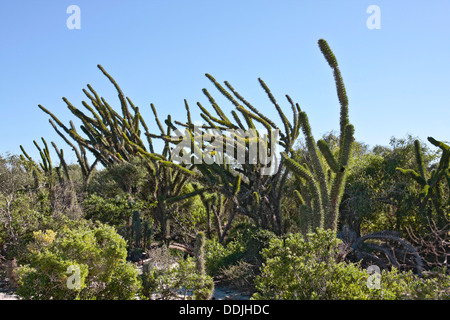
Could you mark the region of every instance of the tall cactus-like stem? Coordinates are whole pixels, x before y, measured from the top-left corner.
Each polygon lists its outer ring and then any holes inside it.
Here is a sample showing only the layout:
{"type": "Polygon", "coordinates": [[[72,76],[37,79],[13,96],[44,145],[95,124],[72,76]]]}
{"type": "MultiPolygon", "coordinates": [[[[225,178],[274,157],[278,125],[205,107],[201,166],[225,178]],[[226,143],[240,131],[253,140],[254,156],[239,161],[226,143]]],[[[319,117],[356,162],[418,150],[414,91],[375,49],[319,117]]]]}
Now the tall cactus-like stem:
{"type": "MultiPolygon", "coordinates": [[[[171,153],[169,146],[169,141],[165,141],[163,150],[161,154],[155,153],[152,138],[152,134],[142,116],[138,106],[134,105],[130,98],[126,97],[114,78],[99,64],[98,67],[116,89],[120,103],[120,112],[114,110],[106,100],[102,97],[89,85],[83,91],[91,105],[82,100],[83,106],[87,112],[76,107],[67,99],[63,97],[63,100],[72,114],[81,121],[80,132],[76,129],[71,120],[68,127],[60,121],[57,116],[39,104],[40,109],[50,116],[49,120],[54,129],[75,152],[84,177],[86,189],[96,163],[101,163],[104,167],[108,168],[118,163],[129,162],[135,157],[143,157],[148,170],[149,184],[152,188],[151,194],[146,196],[145,199],[153,198],[149,201],[158,201],[155,215],[159,218],[163,237],[169,239],[169,205],[195,195],[195,193],[188,195],[182,194],[183,186],[189,179],[196,177],[197,173],[191,170],[193,166],[183,166],[170,161],[171,153]],[[88,165],[86,152],[91,152],[95,159],[93,165],[88,165]],[[146,140],[142,139],[141,135],[145,135],[146,140]]],[[[165,122],[161,122],[152,103],[151,106],[156,123],[164,136],[170,136],[173,129],[170,115],[165,122]],[[167,127],[162,126],[166,123],[167,127]]],[[[41,152],[44,158],[42,165],[47,170],[51,170],[50,163],[46,159],[45,148],[41,152]]]]}
{"type": "Polygon", "coordinates": [[[204,250],[205,242],[205,236],[204,232],[201,231],[197,233],[195,244],[195,254],[196,268],[198,273],[202,275],[206,275],[205,262],[205,254],[204,250]]]}
{"type": "MultiPolygon", "coordinates": [[[[175,120],[175,124],[184,127],[190,140],[188,145],[192,149],[187,151],[195,154],[198,160],[193,167],[197,173],[193,175],[194,179],[213,191],[218,192],[228,199],[234,205],[232,211],[220,237],[223,240],[232,223],[236,213],[250,217],[260,227],[273,230],[278,234],[282,233],[283,225],[282,214],[280,204],[281,195],[286,179],[283,161],[278,164],[276,147],[281,146],[287,154],[291,155],[293,151],[293,145],[299,134],[300,125],[299,116],[299,107],[287,96],[289,102],[293,111],[293,123],[290,122],[265,82],[260,79],[258,81],[277,111],[285,131],[281,131],[275,123],[247,101],[225,80],[225,87],[207,73],[206,76],[224,97],[234,105],[236,109],[231,112],[232,117],[228,117],[207,89],[202,90],[210,103],[215,114],[211,112],[201,104],[197,103],[201,111],[200,115],[207,123],[202,126],[194,127],[192,123],[191,112],[185,100],[185,105],[188,118],[186,124],[175,120]],[[266,136],[256,130],[256,125],[262,125],[267,131],[266,136]],[[237,160],[237,165],[232,167],[230,159],[237,160]],[[214,159],[211,155],[209,149],[214,149],[214,159]],[[257,156],[253,153],[258,152],[257,156]]],[[[170,137],[161,130],[161,136],[151,135],[177,145],[181,142],[177,137],[170,137]]],[[[189,163],[193,157],[184,159],[189,163]]]]}
{"type": "MultiPolygon", "coordinates": [[[[45,177],[44,185],[48,190],[53,209],[55,209],[57,204],[57,196],[58,192],[62,196],[64,204],[68,210],[68,213],[74,218],[79,218],[81,215],[81,209],[78,203],[77,195],[67,163],[66,163],[63,150],[58,148],[54,142],[50,142],[59,157],[59,166],[55,166],[52,161],[47,143],[45,139],[41,138],[44,146],[42,149],[37,142],[33,141],[34,144],[38,150],[42,161],[39,164],[40,170],[34,168],[32,173],[35,180],[35,185],[37,189],[40,183],[39,176],[45,177]],[[56,177],[58,177],[59,183],[59,188],[56,182],[56,177]]],[[[33,161],[22,146],[20,146],[22,153],[21,158],[29,161],[33,161]]]]}
{"type": "Polygon", "coordinates": [[[442,150],[441,158],[437,167],[427,172],[425,167],[421,147],[419,140],[415,140],[414,143],[417,167],[418,167],[418,172],[412,169],[408,169],[396,168],[397,171],[411,178],[423,188],[420,193],[422,200],[422,208],[427,205],[428,200],[431,200],[434,208],[437,214],[438,223],[442,225],[446,223],[445,213],[443,209],[444,199],[440,193],[440,184],[446,182],[450,189],[450,146],[442,142],[437,140],[432,137],[427,137],[428,141],[442,150]]]}
{"type": "MultiPolygon", "coordinates": [[[[304,134],[308,154],[311,160],[312,167],[308,168],[283,154],[284,160],[288,169],[292,171],[297,178],[305,182],[313,200],[307,205],[303,203],[300,210],[302,215],[307,215],[311,212],[313,216],[311,220],[307,217],[301,217],[305,221],[311,221],[311,225],[313,229],[318,227],[331,229],[337,232],[337,226],[339,215],[339,206],[344,188],[345,182],[346,169],[351,152],[354,134],[354,127],[349,123],[348,116],[348,100],[342,78],[337,61],[332,51],[325,40],[321,39],[317,42],[320,49],[328,63],[333,70],[337,93],[340,104],[340,124],[339,153],[336,157],[331,151],[326,141],[322,139],[316,143],[312,135],[307,115],[302,110],[299,114],[299,118],[302,130],[304,134]]],[[[305,190],[297,190],[299,191],[305,192],[305,190]]]]}

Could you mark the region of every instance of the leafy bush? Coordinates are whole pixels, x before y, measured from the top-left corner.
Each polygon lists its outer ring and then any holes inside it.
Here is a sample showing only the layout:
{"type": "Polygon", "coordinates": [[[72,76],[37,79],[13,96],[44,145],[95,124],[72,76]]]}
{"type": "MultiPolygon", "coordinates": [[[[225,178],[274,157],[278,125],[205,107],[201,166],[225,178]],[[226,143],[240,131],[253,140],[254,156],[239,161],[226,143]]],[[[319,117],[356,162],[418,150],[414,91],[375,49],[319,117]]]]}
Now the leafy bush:
{"type": "MultiPolygon", "coordinates": [[[[388,271],[384,271],[379,274],[379,286],[369,286],[369,275],[367,271],[360,268],[358,264],[338,261],[339,246],[340,242],[331,231],[318,229],[316,233],[308,234],[307,239],[302,238],[299,234],[292,234],[283,239],[279,238],[272,238],[269,248],[262,250],[265,261],[260,274],[255,281],[257,292],[253,295],[252,299],[288,299],[292,300],[301,299],[386,299],[444,299],[449,294],[436,289],[436,280],[420,278],[410,272],[406,273],[400,273],[395,269],[388,271]]],[[[449,276],[443,276],[444,282],[449,284],[449,276]]]]}
{"type": "Polygon", "coordinates": [[[254,285],[253,285],[256,274],[255,273],[255,269],[253,265],[241,259],[237,264],[231,265],[220,269],[219,273],[223,279],[222,281],[234,288],[240,290],[254,290],[254,285]]]}
{"type": "Polygon", "coordinates": [[[233,247],[229,243],[227,247],[232,247],[237,248],[238,251],[222,260],[222,262],[226,262],[217,272],[222,281],[239,290],[254,290],[254,281],[262,264],[263,260],[261,253],[262,249],[268,247],[270,243],[270,239],[274,238],[274,233],[268,230],[260,229],[253,227],[249,227],[238,234],[235,242],[233,242],[233,247]],[[235,245],[238,241],[239,246],[235,245]]]}
{"type": "Polygon", "coordinates": [[[261,253],[262,249],[269,247],[271,239],[275,236],[274,233],[268,230],[256,228],[249,228],[242,233],[242,238],[244,242],[245,252],[244,250],[243,259],[248,262],[259,268],[263,262],[263,258],[261,253]]]}
{"type": "MultiPolygon", "coordinates": [[[[196,233],[199,229],[206,228],[207,223],[207,216],[206,209],[199,195],[198,195],[179,201],[170,203],[171,216],[173,220],[177,221],[178,224],[182,224],[189,232],[196,233]]],[[[196,190],[192,183],[187,183],[183,185],[183,187],[180,196],[186,195],[191,193],[196,190]]]]}
{"type": "MultiPolygon", "coordinates": [[[[421,207],[420,189],[412,179],[397,172],[395,168],[417,169],[414,137],[408,136],[403,139],[392,138],[389,147],[376,146],[371,150],[352,158],[346,182],[346,188],[340,208],[342,214],[341,223],[348,225],[359,234],[366,234],[382,230],[395,230],[406,234],[406,229],[418,231],[427,226],[428,220],[423,217],[426,211],[426,217],[432,214],[421,207]]],[[[438,159],[439,152],[430,150],[425,143],[421,144],[421,151],[424,167],[427,171],[435,167],[438,159]]],[[[442,195],[446,194],[443,189],[442,195]]]]}
{"type": "Polygon", "coordinates": [[[0,155],[0,254],[11,260],[14,257],[19,258],[26,246],[27,242],[31,240],[33,231],[37,231],[45,225],[53,222],[51,214],[49,210],[50,204],[47,198],[40,192],[32,192],[33,179],[32,175],[27,172],[26,167],[27,163],[21,161],[18,156],[7,155],[5,156],[0,155]]]}
{"type": "Polygon", "coordinates": [[[215,239],[207,240],[205,246],[205,262],[207,273],[213,275],[217,275],[220,269],[229,266],[238,262],[242,257],[245,251],[245,246],[241,238],[237,238],[230,242],[225,246],[220,243],[215,239]]]}
{"type": "Polygon", "coordinates": [[[433,276],[427,275],[421,278],[411,272],[399,272],[394,268],[390,271],[383,270],[380,277],[380,290],[374,290],[368,298],[375,299],[404,300],[411,300],[424,299],[433,300],[444,299],[448,300],[450,297],[450,276],[445,274],[445,271],[434,275],[433,276]]]}
{"type": "MultiPolygon", "coordinates": [[[[83,205],[85,213],[85,218],[107,224],[116,228],[119,234],[128,240],[131,234],[131,221],[133,212],[137,211],[147,213],[155,205],[152,203],[148,203],[141,200],[129,201],[129,195],[125,194],[120,195],[110,198],[105,198],[96,194],[91,194],[84,200],[83,205]]],[[[147,223],[147,227],[149,228],[153,227],[154,223],[153,219],[149,214],[145,214],[143,218],[144,222],[147,223]]]]}
{"type": "Polygon", "coordinates": [[[55,237],[53,231],[35,232],[35,242],[29,246],[29,263],[18,268],[19,284],[17,294],[23,298],[30,299],[132,299],[140,288],[137,271],[134,267],[125,260],[127,255],[126,244],[123,238],[119,236],[113,227],[101,224],[94,226],[86,222],[72,228],[66,227],[59,231],[55,237]],[[79,279],[75,278],[74,270],[79,272],[79,279]],[[75,279],[76,287],[71,285],[75,279]]]}
{"type": "Polygon", "coordinates": [[[103,170],[94,172],[92,179],[89,186],[89,193],[96,193],[107,198],[112,198],[123,193],[135,195],[141,193],[146,194],[147,192],[149,180],[148,172],[146,168],[145,161],[138,157],[132,157],[131,161],[115,163],[103,170]]]}
{"type": "Polygon", "coordinates": [[[259,268],[262,262],[261,250],[264,248],[269,246],[270,240],[274,235],[274,233],[270,231],[256,228],[255,227],[246,225],[242,230],[240,230],[233,235],[232,240],[224,245],[220,243],[215,239],[207,240],[205,247],[205,253],[206,267],[209,274],[218,275],[220,271],[237,264],[242,260],[259,268]]]}
{"type": "Polygon", "coordinates": [[[87,266],[83,264],[79,264],[73,260],[67,260],[56,254],[46,250],[36,255],[33,260],[33,264],[19,267],[17,273],[19,278],[18,287],[16,294],[24,299],[41,300],[47,300],[51,299],[60,300],[68,300],[79,299],[81,290],[85,290],[86,286],[86,281],[88,270],[87,266]],[[71,266],[75,266],[79,268],[79,289],[69,289],[67,285],[68,277],[68,271],[71,266]]]}
{"type": "Polygon", "coordinates": [[[156,253],[151,254],[150,262],[144,265],[142,277],[143,281],[143,295],[153,299],[167,300],[184,298],[198,300],[206,300],[211,298],[214,288],[213,278],[205,274],[200,274],[197,270],[195,262],[191,257],[185,259],[177,259],[171,255],[167,250],[156,249],[156,253]]]}
{"type": "Polygon", "coordinates": [[[342,262],[338,262],[334,259],[339,242],[331,231],[324,231],[319,229],[317,233],[309,234],[308,241],[304,239],[298,234],[291,234],[286,239],[278,238],[273,238],[268,249],[263,249],[263,255],[265,259],[261,274],[256,280],[256,288],[259,292],[253,295],[253,299],[321,299],[360,298],[364,296],[364,289],[361,285],[364,281],[362,272],[360,272],[356,265],[348,265],[342,262]]]}
{"type": "Polygon", "coordinates": [[[35,195],[26,193],[24,194],[18,195],[11,199],[9,199],[0,192],[0,250],[3,246],[4,243],[7,247],[7,252],[8,258],[16,257],[21,255],[26,245],[32,238],[32,232],[36,231],[45,226],[56,222],[52,221],[50,214],[44,212],[39,209],[39,200],[35,195]]]}

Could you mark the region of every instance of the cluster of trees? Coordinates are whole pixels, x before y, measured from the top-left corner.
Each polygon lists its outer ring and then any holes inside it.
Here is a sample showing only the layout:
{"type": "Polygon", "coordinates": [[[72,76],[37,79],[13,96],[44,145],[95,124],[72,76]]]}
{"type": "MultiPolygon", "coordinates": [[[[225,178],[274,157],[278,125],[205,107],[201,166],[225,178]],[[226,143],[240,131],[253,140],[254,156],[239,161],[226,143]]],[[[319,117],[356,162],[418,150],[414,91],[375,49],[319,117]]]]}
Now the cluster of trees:
{"type": "Polygon", "coordinates": [[[155,106],[151,103],[156,131],[146,123],[138,107],[125,95],[112,77],[99,65],[100,69],[117,90],[121,109],[116,110],[89,85],[83,90],[90,103],[82,102],[84,109],[77,108],[64,97],[67,107],[81,124],[78,129],[71,120],[68,126],[44,106],[38,106],[50,117],[49,122],[75,155],[78,163],[67,164],[63,150],[53,143],[33,141],[41,157],[33,160],[22,147],[22,155],[8,155],[0,157],[0,258],[5,261],[17,261],[18,294],[27,299],[96,299],[170,298],[189,288],[196,299],[210,299],[214,280],[222,280],[254,292],[254,298],[297,299],[324,298],[448,298],[448,274],[450,203],[450,146],[431,137],[427,140],[435,149],[412,137],[391,140],[390,146],[370,148],[354,139],[354,127],[349,121],[347,96],[336,58],[326,42],[321,39],[317,44],[333,72],[340,108],[340,130],[325,135],[316,142],[312,135],[307,115],[287,94],[286,99],[291,109],[291,120],[263,80],[258,80],[279,115],[281,125],[270,119],[249,102],[226,81],[223,85],[207,74],[213,85],[235,108],[228,117],[207,89],[203,90],[215,114],[197,102],[204,125],[194,126],[189,104],[185,100],[186,120],[160,119],[155,106]],[[386,281],[379,291],[370,291],[364,283],[370,275],[364,269],[371,265],[380,266],[386,281]],[[80,286],[68,288],[66,282],[70,276],[66,269],[78,265],[80,286]],[[129,263],[146,261],[141,276],[129,263]],[[260,156],[252,159],[255,149],[260,156]]]}

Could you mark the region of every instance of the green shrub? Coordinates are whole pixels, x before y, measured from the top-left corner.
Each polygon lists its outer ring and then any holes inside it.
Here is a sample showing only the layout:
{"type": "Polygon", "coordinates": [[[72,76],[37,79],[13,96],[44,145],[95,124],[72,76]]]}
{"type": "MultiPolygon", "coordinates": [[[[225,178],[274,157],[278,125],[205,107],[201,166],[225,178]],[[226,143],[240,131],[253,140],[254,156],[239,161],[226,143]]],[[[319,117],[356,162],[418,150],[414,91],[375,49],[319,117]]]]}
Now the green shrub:
{"type": "Polygon", "coordinates": [[[242,233],[242,237],[244,244],[245,250],[243,254],[243,259],[257,267],[261,266],[263,259],[261,252],[263,249],[268,247],[271,239],[275,236],[274,233],[268,230],[256,228],[249,228],[242,233]]]}
{"type": "MultiPolygon", "coordinates": [[[[280,238],[273,238],[268,248],[263,250],[264,263],[260,274],[255,281],[257,293],[253,295],[252,299],[287,299],[291,300],[324,299],[344,300],[349,299],[445,299],[448,295],[448,291],[437,289],[436,280],[420,278],[412,273],[399,272],[394,269],[390,271],[384,271],[375,276],[379,277],[379,286],[370,286],[368,281],[369,275],[367,271],[360,268],[358,264],[344,262],[337,260],[340,240],[335,237],[333,232],[318,229],[316,233],[308,234],[307,239],[302,238],[299,234],[291,234],[284,239],[280,238]]],[[[449,276],[442,275],[441,282],[449,284],[449,276]]]]}
{"type": "Polygon", "coordinates": [[[91,220],[107,224],[115,227],[118,233],[127,240],[131,251],[133,244],[139,247],[148,245],[154,228],[154,221],[149,212],[154,207],[153,203],[145,202],[141,200],[129,201],[130,195],[124,194],[109,198],[104,198],[96,194],[92,194],[87,196],[83,203],[83,207],[85,214],[85,218],[91,220]],[[139,243],[136,243],[136,238],[132,236],[138,231],[133,229],[135,221],[134,214],[138,211],[139,230],[141,237],[139,243]]]}
{"type": "Polygon", "coordinates": [[[114,228],[106,225],[100,224],[96,226],[84,223],[72,228],[66,227],[59,231],[54,240],[51,239],[51,232],[42,233],[35,233],[35,242],[29,246],[29,263],[18,268],[19,284],[17,294],[25,299],[133,299],[140,288],[137,271],[134,266],[126,262],[127,253],[125,240],[117,234],[114,228]],[[79,287],[74,288],[69,285],[76,275],[69,267],[79,268],[79,287]]]}
{"type": "Polygon", "coordinates": [[[47,300],[51,299],[58,300],[71,300],[80,298],[80,292],[86,288],[88,268],[85,264],[79,264],[75,261],[71,260],[67,260],[56,254],[45,250],[44,252],[36,254],[32,265],[26,265],[19,267],[17,272],[19,279],[19,286],[17,290],[17,295],[24,299],[41,300],[47,300]],[[69,289],[67,285],[69,278],[68,270],[70,266],[75,266],[79,268],[79,288],[69,289]]]}
{"type": "Polygon", "coordinates": [[[220,271],[237,264],[242,260],[259,268],[262,262],[261,249],[268,247],[271,238],[274,237],[274,233],[270,231],[256,228],[251,226],[246,226],[241,230],[240,230],[233,235],[232,240],[224,245],[220,243],[215,239],[207,240],[205,246],[205,252],[206,268],[209,274],[214,275],[219,275],[220,271]]]}
{"type": "Polygon", "coordinates": [[[319,229],[316,233],[308,234],[308,242],[298,234],[291,234],[285,239],[273,238],[268,248],[263,250],[263,255],[265,262],[261,271],[255,282],[257,291],[254,295],[253,299],[337,299],[364,298],[363,282],[365,281],[364,272],[360,272],[356,265],[348,265],[342,262],[338,262],[333,258],[336,254],[339,241],[334,237],[334,233],[330,231],[324,231],[319,229]]]}
{"type": "Polygon", "coordinates": [[[230,250],[223,258],[212,262],[217,266],[221,265],[216,273],[221,279],[225,283],[239,290],[254,290],[254,281],[262,264],[263,260],[261,252],[263,248],[267,248],[269,245],[274,233],[268,230],[260,229],[253,227],[248,227],[237,234],[235,240],[226,246],[225,251],[230,250]]]}
{"type": "Polygon", "coordinates": [[[195,261],[189,257],[185,260],[181,260],[177,269],[177,278],[180,282],[177,287],[183,288],[183,290],[192,292],[192,299],[197,300],[208,300],[213,296],[214,285],[213,278],[206,274],[200,274],[197,269],[195,261]]]}
{"type": "Polygon", "coordinates": [[[410,300],[417,299],[439,300],[443,299],[446,300],[450,299],[450,277],[444,270],[434,273],[425,272],[424,276],[420,278],[411,272],[399,272],[394,268],[390,271],[383,271],[381,275],[380,290],[374,291],[371,297],[373,299],[393,299],[410,300]]]}
{"type": "MultiPolygon", "coordinates": [[[[171,217],[175,220],[182,224],[189,232],[196,233],[198,230],[203,228],[206,229],[207,223],[207,214],[206,209],[199,195],[179,201],[170,204],[170,209],[172,212],[171,217]]],[[[196,190],[191,183],[187,183],[183,185],[183,187],[180,196],[186,195],[195,191],[196,190]]]]}
{"type": "MultiPolygon", "coordinates": [[[[115,227],[118,229],[122,229],[128,225],[134,211],[142,211],[144,212],[150,210],[153,206],[152,204],[148,204],[140,200],[132,201],[134,202],[129,201],[129,195],[125,194],[120,195],[110,198],[105,198],[95,194],[91,194],[84,200],[83,205],[85,216],[88,219],[99,221],[115,227]]],[[[152,219],[145,217],[151,224],[153,223],[152,219]]]]}
{"type": "Polygon", "coordinates": [[[223,282],[238,290],[254,290],[255,268],[253,265],[241,259],[237,264],[232,265],[222,268],[221,268],[219,272],[223,282]]]}
{"type": "Polygon", "coordinates": [[[214,288],[213,278],[205,274],[198,273],[195,261],[190,256],[186,259],[176,259],[170,255],[168,251],[160,250],[160,257],[153,257],[152,261],[144,265],[142,277],[143,281],[143,294],[151,299],[166,300],[184,298],[198,300],[207,300],[211,298],[214,288]]]}
{"type": "Polygon", "coordinates": [[[205,244],[205,262],[207,273],[213,275],[218,275],[220,269],[234,264],[238,262],[242,258],[245,251],[245,246],[242,240],[238,237],[224,246],[215,239],[207,240],[205,244]]]}
{"type": "Polygon", "coordinates": [[[137,195],[141,193],[144,194],[148,193],[150,181],[145,161],[139,157],[133,156],[128,161],[115,163],[100,171],[95,171],[90,182],[88,191],[92,194],[96,193],[106,198],[112,198],[126,194],[137,195]]]}
{"type": "Polygon", "coordinates": [[[10,198],[3,194],[0,188],[0,250],[2,250],[4,244],[7,251],[2,253],[9,259],[15,257],[19,260],[24,251],[27,244],[32,238],[32,232],[36,231],[45,226],[57,223],[56,219],[52,219],[51,214],[40,209],[41,202],[36,195],[29,193],[18,194],[10,198]]]}

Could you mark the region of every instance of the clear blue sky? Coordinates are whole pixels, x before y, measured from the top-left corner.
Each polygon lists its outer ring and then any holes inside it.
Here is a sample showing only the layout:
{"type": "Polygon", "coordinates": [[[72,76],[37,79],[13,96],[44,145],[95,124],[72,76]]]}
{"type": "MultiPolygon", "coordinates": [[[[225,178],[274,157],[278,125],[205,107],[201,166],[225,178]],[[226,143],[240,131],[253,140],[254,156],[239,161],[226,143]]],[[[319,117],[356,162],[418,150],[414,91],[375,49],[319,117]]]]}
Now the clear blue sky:
{"type": "Polygon", "coordinates": [[[117,96],[112,86],[96,67],[99,63],[115,78],[126,95],[143,110],[149,126],[154,124],[149,105],[154,102],[162,118],[169,114],[176,119],[185,120],[184,99],[194,108],[197,101],[208,104],[200,89],[207,88],[215,95],[225,110],[230,111],[231,105],[223,100],[204,74],[208,72],[221,82],[227,80],[252,103],[273,119],[278,119],[275,110],[256,79],[260,76],[269,86],[288,114],[291,108],[283,96],[288,93],[309,115],[313,133],[317,137],[339,127],[339,107],[331,70],[317,47],[317,39],[322,38],[328,41],[338,60],[346,86],[350,104],[350,121],[354,124],[356,139],[371,145],[387,145],[392,136],[401,138],[411,134],[425,140],[428,135],[440,140],[450,140],[450,0],[421,1],[349,0],[342,1],[258,0],[224,1],[202,0],[145,0],[122,1],[47,0],[43,1],[2,1],[0,5],[0,155],[8,152],[19,154],[21,143],[35,158],[36,154],[32,141],[43,137],[65,149],[69,162],[75,159],[48,122],[48,117],[36,105],[41,104],[51,110],[65,123],[74,118],[61,98],[66,97],[76,106],[82,107],[81,101],[87,99],[81,91],[89,83],[113,105],[118,106],[117,96]],[[73,3],[81,8],[81,30],[71,30],[65,25],[69,15],[65,10],[73,3]],[[378,5],[381,11],[381,29],[367,29],[366,22],[370,15],[366,11],[369,5],[378,5]]]}

